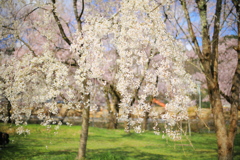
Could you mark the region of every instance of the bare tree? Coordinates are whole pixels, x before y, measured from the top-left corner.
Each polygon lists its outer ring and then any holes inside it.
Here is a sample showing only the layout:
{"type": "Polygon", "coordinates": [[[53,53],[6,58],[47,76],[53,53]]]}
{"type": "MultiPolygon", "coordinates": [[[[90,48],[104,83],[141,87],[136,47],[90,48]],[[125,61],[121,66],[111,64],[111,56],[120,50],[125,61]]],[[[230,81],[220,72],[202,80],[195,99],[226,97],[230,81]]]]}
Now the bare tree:
{"type": "MultiPolygon", "coordinates": [[[[181,5],[183,17],[173,15],[168,23],[174,23],[178,31],[175,31],[176,37],[186,39],[200,59],[201,68],[206,78],[208,91],[210,99],[216,132],[218,148],[218,158],[222,160],[228,160],[233,159],[234,147],[234,141],[237,129],[238,111],[240,104],[239,98],[240,72],[239,40],[240,36],[239,23],[240,18],[239,17],[240,13],[239,6],[240,2],[236,0],[229,1],[225,0],[217,0],[213,2],[202,0],[189,1],[183,0],[177,0],[174,7],[181,5]],[[226,95],[219,87],[219,48],[218,50],[219,44],[220,33],[224,34],[224,31],[230,28],[232,34],[237,29],[231,26],[237,26],[238,42],[238,46],[234,47],[238,55],[238,61],[234,75],[232,79],[232,85],[230,94],[226,95]],[[231,104],[230,121],[229,127],[227,127],[227,123],[223,113],[222,96],[231,104]],[[231,24],[234,25],[225,25],[231,21],[230,16],[233,16],[233,14],[237,15],[231,24]],[[196,15],[200,22],[199,27],[196,24],[196,15]],[[212,12],[214,7],[214,13],[212,12]],[[210,10],[210,5],[211,7],[211,13],[210,10]]],[[[168,15],[165,11],[164,15],[168,15]]],[[[165,16],[166,19],[170,17],[165,16]]]]}

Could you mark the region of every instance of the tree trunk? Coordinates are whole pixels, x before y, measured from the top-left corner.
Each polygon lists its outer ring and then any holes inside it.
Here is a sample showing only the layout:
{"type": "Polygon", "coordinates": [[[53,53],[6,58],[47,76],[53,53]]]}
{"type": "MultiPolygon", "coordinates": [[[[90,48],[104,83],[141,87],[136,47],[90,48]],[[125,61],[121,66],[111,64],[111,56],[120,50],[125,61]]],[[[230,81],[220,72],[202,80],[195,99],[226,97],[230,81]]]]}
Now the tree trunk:
{"type": "Polygon", "coordinates": [[[109,120],[108,129],[117,129],[118,125],[117,117],[116,116],[114,112],[113,111],[109,111],[109,120]]]}
{"type": "Polygon", "coordinates": [[[130,133],[131,126],[130,125],[130,120],[132,116],[131,117],[131,113],[129,113],[128,116],[128,120],[124,122],[124,126],[125,130],[124,128],[125,133],[130,133]]]}
{"type": "Polygon", "coordinates": [[[236,134],[237,128],[237,121],[238,117],[237,106],[238,106],[237,103],[233,103],[231,106],[231,115],[229,129],[227,129],[226,123],[224,115],[222,103],[221,102],[219,88],[210,90],[214,92],[211,92],[209,94],[212,107],[213,105],[213,110],[215,129],[217,138],[218,152],[218,159],[221,160],[232,160],[233,158],[234,146],[234,142],[236,134]]]}
{"type": "Polygon", "coordinates": [[[85,108],[84,106],[83,110],[82,119],[82,129],[80,137],[80,142],[78,154],[78,159],[82,160],[85,159],[86,155],[86,149],[87,145],[88,133],[89,123],[90,107],[85,108]]]}
{"type": "Polygon", "coordinates": [[[145,116],[143,118],[142,130],[145,130],[143,131],[148,130],[148,126],[147,128],[148,125],[149,113],[150,112],[145,112],[145,116]]]}
{"type": "Polygon", "coordinates": [[[119,101],[118,102],[116,98],[115,99],[113,95],[112,94],[113,104],[109,104],[108,107],[108,111],[109,115],[108,118],[109,120],[108,125],[108,129],[117,129],[118,125],[118,122],[117,115],[119,112],[119,105],[118,107],[119,101]]]}
{"type": "Polygon", "coordinates": [[[11,114],[12,110],[11,112],[12,105],[11,107],[11,103],[7,98],[7,113],[8,119],[7,123],[12,123],[11,118],[11,114]]]}
{"type": "Polygon", "coordinates": [[[110,87],[105,87],[105,95],[108,108],[108,129],[117,129],[118,125],[118,121],[117,116],[119,112],[119,108],[120,98],[115,90],[113,86],[110,85],[110,87]],[[112,104],[110,101],[110,97],[108,96],[111,96],[112,104]]]}
{"type": "MultiPolygon", "coordinates": [[[[227,134],[226,127],[225,119],[223,113],[223,109],[220,97],[220,94],[216,93],[212,92],[214,93],[210,93],[210,95],[209,95],[212,100],[211,99],[211,104],[213,107],[213,111],[215,130],[217,138],[218,152],[218,159],[221,160],[227,160],[231,151],[231,148],[228,148],[228,138],[227,134]]],[[[216,90],[215,92],[217,92],[216,90]]]]}
{"type": "MultiPolygon", "coordinates": [[[[195,52],[197,53],[203,67],[203,71],[206,77],[211,105],[213,108],[214,121],[217,139],[218,151],[218,160],[229,160],[233,159],[233,146],[237,128],[237,106],[239,106],[239,81],[240,69],[239,65],[240,61],[240,54],[239,56],[240,48],[240,44],[236,47],[238,54],[238,65],[233,79],[231,91],[231,96],[228,98],[231,99],[231,115],[229,128],[228,128],[224,118],[223,107],[221,101],[220,91],[218,79],[218,66],[219,58],[218,51],[219,41],[220,23],[222,8],[222,0],[216,0],[215,14],[215,18],[213,22],[213,28],[212,41],[209,33],[209,27],[210,25],[207,17],[208,15],[207,4],[205,0],[196,0],[197,6],[199,13],[201,24],[202,46],[202,51],[200,48],[193,27],[187,7],[187,0],[178,0],[180,1],[184,11],[184,15],[187,21],[188,25],[188,29],[190,34],[191,40],[195,47],[195,52]]],[[[235,6],[237,12],[240,13],[239,0],[232,0],[235,6]]],[[[238,23],[238,41],[240,41],[240,25],[239,21],[240,17],[240,14],[237,15],[238,23]]]]}
{"type": "MultiPolygon", "coordinates": [[[[229,101],[231,105],[230,116],[230,120],[228,132],[226,131],[228,133],[224,133],[224,135],[217,134],[218,141],[218,145],[219,149],[218,150],[219,160],[231,160],[233,159],[234,149],[234,142],[237,130],[238,112],[238,108],[240,104],[239,96],[240,94],[240,81],[239,77],[240,73],[240,22],[238,21],[237,25],[238,27],[238,44],[236,48],[234,49],[237,51],[238,57],[238,62],[232,82],[231,92],[230,101],[229,101]],[[223,141],[221,144],[221,140],[223,141]]],[[[240,2],[236,0],[233,0],[233,2],[236,8],[237,13],[238,11],[238,17],[237,17],[239,21],[240,19],[240,5],[239,7],[240,2]]],[[[226,126],[225,122],[222,126],[226,126]]],[[[219,127],[221,127],[220,124],[219,127]]]]}

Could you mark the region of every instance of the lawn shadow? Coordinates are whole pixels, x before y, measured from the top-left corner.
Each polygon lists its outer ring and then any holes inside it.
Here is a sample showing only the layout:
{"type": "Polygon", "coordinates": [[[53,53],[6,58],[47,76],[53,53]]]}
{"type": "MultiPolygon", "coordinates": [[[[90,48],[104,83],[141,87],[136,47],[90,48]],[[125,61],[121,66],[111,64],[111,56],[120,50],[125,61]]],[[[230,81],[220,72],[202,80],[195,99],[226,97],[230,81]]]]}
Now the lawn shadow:
{"type": "MultiPolygon", "coordinates": [[[[7,159],[15,160],[24,159],[22,160],[29,159],[33,159],[36,157],[44,157],[42,156],[48,157],[54,155],[63,155],[73,153],[73,151],[72,150],[64,151],[57,151],[55,152],[47,148],[54,146],[53,145],[53,143],[58,143],[57,138],[57,137],[46,138],[37,136],[39,137],[26,136],[27,137],[20,135],[16,136],[12,135],[11,137],[10,135],[10,143],[0,150],[0,160],[9,160],[7,159]]],[[[68,141],[72,138],[68,138],[64,139],[62,137],[61,141],[68,141]]]]}
{"type": "Polygon", "coordinates": [[[43,144],[36,145],[38,142],[35,141],[36,144],[32,145],[34,146],[29,145],[17,144],[10,144],[6,147],[0,150],[0,160],[25,160],[30,159],[28,160],[47,159],[71,159],[76,157],[77,154],[78,153],[71,150],[65,150],[53,151],[49,151],[46,146],[42,145],[43,144]],[[43,149],[36,149],[36,147],[41,148],[43,149]]]}
{"type": "MultiPolygon", "coordinates": [[[[158,154],[154,154],[143,152],[140,151],[135,148],[131,147],[118,147],[120,148],[106,149],[89,149],[87,153],[87,158],[93,160],[164,160],[166,159],[166,157],[158,154]]],[[[171,158],[169,157],[167,158],[167,159],[171,158]]]]}

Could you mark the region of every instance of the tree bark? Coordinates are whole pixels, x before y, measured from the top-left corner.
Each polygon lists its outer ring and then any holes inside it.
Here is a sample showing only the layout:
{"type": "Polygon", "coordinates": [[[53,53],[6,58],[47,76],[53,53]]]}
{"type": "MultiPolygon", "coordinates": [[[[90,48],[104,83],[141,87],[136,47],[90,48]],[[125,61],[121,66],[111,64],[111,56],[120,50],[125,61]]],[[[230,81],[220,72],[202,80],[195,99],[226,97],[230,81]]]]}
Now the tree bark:
{"type": "Polygon", "coordinates": [[[55,7],[56,0],[52,0],[52,8],[53,6],[52,13],[54,18],[57,24],[62,37],[65,42],[70,46],[72,43],[71,41],[67,36],[65,32],[58,16],[56,12],[56,5],[55,7]]]}
{"type": "Polygon", "coordinates": [[[118,125],[118,123],[116,115],[113,113],[115,112],[109,111],[109,120],[108,129],[117,129],[118,125]]]}
{"type": "Polygon", "coordinates": [[[124,122],[124,126],[125,130],[126,133],[130,134],[131,131],[129,130],[131,129],[130,122],[131,114],[128,114],[128,120],[124,122]]]}
{"type": "MultiPolygon", "coordinates": [[[[240,45],[239,43],[237,48],[238,54],[238,65],[234,77],[232,81],[231,96],[228,98],[231,99],[231,111],[230,124],[228,129],[223,112],[223,106],[221,100],[221,92],[219,87],[218,74],[218,44],[220,28],[219,26],[221,14],[222,0],[216,0],[216,6],[214,23],[212,39],[212,42],[210,41],[209,26],[207,19],[207,2],[204,0],[195,0],[197,4],[198,9],[201,22],[202,40],[202,50],[199,48],[194,31],[192,25],[187,7],[186,0],[179,0],[183,8],[185,17],[187,19],[188,27],[191,37],[191,39],[195,46],[195,50],[199,57],[203,68],[203,72],[206,77],[208,89],[211,105],[213,108],[213,112],[215,128],[217,138],[218,152],[218,160],[233,160],[234,141],[237,129],[237,123],[238,117],[237,112],[237,108],[239,105],[239,79],[240,71],[239,62],[240,58],[239,55],[240,45]]],[[[236,10],[239,14],[239,2],[236,0],[232,0],[236,8],[236,10]]],[[[239,26],[239,21],[238,24],[238,31],[240,33],[239,26]]],[[[240,36],[238,32],[239,38],[240,36]]]]}
{"type": "Polygon", "coordinates": [[[216,87],[218,88],[212,88],[209,92],[210,100],[211,104],[213,107],[213,113],[215,129],[216,134],[217,138],[218,152],[218,159],[221,160],[229,160],[232,149],[229,145],[227,133],[225,118],[223,112],[223,108],[221,100],[218,86],[216,87]]]}
{"type": "Polygon", "coordinates": [[[85,4],[84,0],[81,0],[82,4],[81,2],[82,8],[80,14],[78,13],[77,0],[73,0],[73,5],[75,17],[76,18],[78,31],[81,32],[82,30],[82,22],[81,20],[84,10],[85,7],[84,2],[85,4]]]}
{"type": "Polygon", "coordinates": [[[148,130],[148,122],[149,116],[149,112],[145,112],[145,116],[143,118],[142,130],[145,130],[143,131],[148,130]]]}
{"type": "Polygon", "coordinates": [[[78,159],[82,160],[85,159],[86,155],[86,151],[87,143],[88,135],[89,121],[90,109],[89,105],[86,109],[84,106],[83,110],[82,119],[82,130],[80,136],[80,142],[78,154],[78,159]]]}
{"type": "Polygon", "coordinates": [[[237,131],[238,115],[238,108],[240,108],[240,97],[239,99],[240,91],[240,20],[240,1],[234,0],[232,0],[233,3],[236,9],[237,15],[239,15],[235,18],[239,19],[237,21],[238,39],[238,43],[236,48],[235,49],[237,53],[238,57],[238,61],[234,76],[232,81],[231,94],[232,92],[230,99],[231,108],[230,113],[230,123],[229,127],[228,136],[229,148],[231,149],[231,153],[229,153],[229,159],[233,159],[234,149],[234,142],[237,131]]]}
{"type": "Polygon", "coordinates": [[[7,98],[7,103],[8,101],[7,106],[7,110],[8,122],[6,123],[12,123],[11,116],[11,111],[12,113],[11,109],[12,109],[11,103],[7,98]]]}
{"type": "Polygon", "coordinates": [[[118,127],[118,121],[117,117],[119,113],[119,109],[120,97],[118,96],[116,92],[115,93],[112,87],[112,91],[111,94],[113,102],[113,107],[112,105],[111,111],[109,117],[110,115],[110,120],[109,118],[110,122],[109,125],[112,125],[110,126],[108,127],[112,127],[112,129],[117,129],[118,127]]]}
{"type": "Polygon", "coordinates": [[[106,86],[104,91],[105,93],[106,100],[108,108],[108,129],[117,129],[118,125],[118,121],[117,116],[119,112],[119,109],[120,97],[112,85],[108,85],[110,86],[106,86]]]}

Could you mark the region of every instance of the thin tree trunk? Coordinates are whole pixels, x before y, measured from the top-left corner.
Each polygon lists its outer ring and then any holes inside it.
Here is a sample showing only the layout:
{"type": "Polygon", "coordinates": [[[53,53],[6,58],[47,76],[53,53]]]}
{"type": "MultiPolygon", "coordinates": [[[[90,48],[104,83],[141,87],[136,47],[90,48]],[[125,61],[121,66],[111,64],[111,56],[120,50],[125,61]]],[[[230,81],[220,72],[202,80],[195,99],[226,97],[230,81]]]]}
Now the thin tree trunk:
{"type": "Polygon", "coordinates": [[[130,122],[131,114],[128,114],[128,120],[124,122],[125,131],[126,133],[130,133],[131,125],[130,127],[130,122]]]}
{"type": "Polygon", "coordinates": [[[12,123],[11,118],[11,111],[12,105],[11,107],[11,103],[7,98],[7,113],[8,119],[7,123],[12,123]]]}
{"type": "Polygon", "coordinates": [[[84,106],[83,110],[82,119],[82,129],[80,137],[80,142],[78,154],[78,159],[82,160],[85,159],[86,155],[86,149],[87,145],[88,133],[89,123],[90,107],[85,108],[84,106]]]}
{"type": "Polygon", "coordinates": [[[145,112],[145,116],[143,118],[142,130],[148,130],[148,126],[147,128],[148,125],[149,113],[150,112],[145,112]]]}

